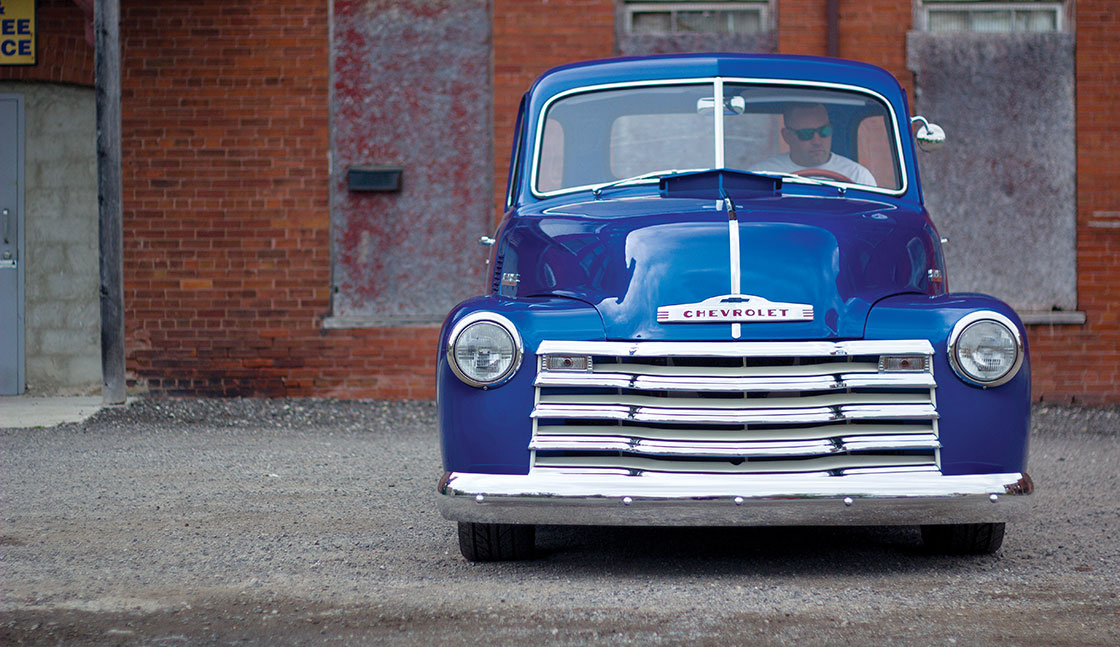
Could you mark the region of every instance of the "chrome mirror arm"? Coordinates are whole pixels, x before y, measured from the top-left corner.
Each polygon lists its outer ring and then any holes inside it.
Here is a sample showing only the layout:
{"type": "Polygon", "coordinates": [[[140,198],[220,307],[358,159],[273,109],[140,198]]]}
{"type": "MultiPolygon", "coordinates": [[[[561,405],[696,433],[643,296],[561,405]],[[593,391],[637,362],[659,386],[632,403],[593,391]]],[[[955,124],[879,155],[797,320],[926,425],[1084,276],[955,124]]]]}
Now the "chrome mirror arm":
{"type": "Polygon", "coordinates": [[[921,124],[915,136],[917,142],[920,149],[925,152],[934,152],[943,147],[946,142],[946,136],[943,128],[936,124],[928,121],[924,116],[916,115],[910,119],[912,125],[917,123],[921,124]]]}

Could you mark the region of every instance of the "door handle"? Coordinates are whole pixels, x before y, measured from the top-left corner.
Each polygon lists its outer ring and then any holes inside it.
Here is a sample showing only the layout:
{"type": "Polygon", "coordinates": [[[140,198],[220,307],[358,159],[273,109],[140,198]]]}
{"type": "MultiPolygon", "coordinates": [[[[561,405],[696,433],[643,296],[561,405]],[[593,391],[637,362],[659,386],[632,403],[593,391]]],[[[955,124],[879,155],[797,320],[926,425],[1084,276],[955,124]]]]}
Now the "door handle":
{"type": "MultiPolygon", "coordinates": [[[[3,219],[2,227],[3,245],[9,245],[11,236],[10,230],[11,212],[7,207],[0,210],[0,215],[3,219]]],[[[16,262],[13,256],[13,250],[5,248],[0,256],[0,268],[14,268],[16,262]]]]}

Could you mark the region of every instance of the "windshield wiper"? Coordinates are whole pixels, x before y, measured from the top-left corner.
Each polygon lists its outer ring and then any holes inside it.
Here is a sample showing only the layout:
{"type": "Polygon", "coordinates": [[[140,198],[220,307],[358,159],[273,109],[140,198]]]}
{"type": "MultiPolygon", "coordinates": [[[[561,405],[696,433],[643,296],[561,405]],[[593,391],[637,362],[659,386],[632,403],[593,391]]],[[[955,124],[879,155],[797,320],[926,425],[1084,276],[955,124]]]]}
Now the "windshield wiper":
{"type": "Polygon", "coordinates": [[[670,169],[650,172],[612,182],[595,188],[592,192],[595,199],[599,199],[603,192],[608,189],[633,183],[637,183],[652,179],[659,179],[665,176],[697,171],[701,169],[688,169],[682,170],[670,169]]]}
{"type": "Polygon", "coordinates": [[[747,171],[755,174],[794,180],[798,182],[821,186],[835,187],[842,196],[846,191],[846,187],[835,181],[791,173],[772,171],[747,171]]]}

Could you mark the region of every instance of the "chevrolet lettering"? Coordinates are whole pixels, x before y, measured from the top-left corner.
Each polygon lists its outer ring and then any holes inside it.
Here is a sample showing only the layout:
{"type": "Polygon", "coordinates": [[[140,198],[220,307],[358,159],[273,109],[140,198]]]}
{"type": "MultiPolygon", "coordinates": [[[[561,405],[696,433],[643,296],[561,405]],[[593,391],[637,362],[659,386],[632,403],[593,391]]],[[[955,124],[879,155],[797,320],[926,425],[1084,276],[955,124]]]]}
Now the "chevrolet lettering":
{"type": "Polygon", "coordinates": [[[787,303],[774,303],[761,298],[738,295],[728,295],[707,300],[698,304],[667,306],[660,307],[657,312],[657,319],[659,323],[722,322],[768,322],[791,321],[810,321],[814,318],[812,305],[787,303]]]}
{"type": "Polygon", "coordinates": [[[933,553],[988,553],[999,550],[1007,524],[1028,509],[1034,487],[1027,470],[1031,365],[1023,325],[1009,305],[987,295],[950,292],[941,238],[923,200],[916,156],[943,141],[942,129],[911,112],[897,80],[881,68],[843,60],[796,56],[697,54],[616,59],[570,64],[544,73],[525,94],[516,120],[503,219],[491,238],[487,293],[462,302],[449,313],[441,332],[437,392],[443,472],[436,489],[442,516],[458,524],[459,548],[469,561],[530,558],[538,525],[916,525],[933,553]]]}

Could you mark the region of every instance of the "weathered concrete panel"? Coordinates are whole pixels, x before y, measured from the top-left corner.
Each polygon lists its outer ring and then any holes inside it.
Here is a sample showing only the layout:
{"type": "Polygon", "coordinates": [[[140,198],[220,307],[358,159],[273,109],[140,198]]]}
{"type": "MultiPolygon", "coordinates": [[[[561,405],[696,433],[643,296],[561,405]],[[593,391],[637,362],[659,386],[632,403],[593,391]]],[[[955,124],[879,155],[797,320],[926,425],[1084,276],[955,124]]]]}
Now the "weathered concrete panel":
{"type": "Polygon", "coordinates": [[[1071,34],[936,34],[912,32],[908,35],[908,67],[916,73],[916,111],[945,127],[948,143],[940,152],[919,157],[926,202],[942,236],[951,239],[946,249],[950,290],[987,292],[1007,301],[1021,312],[1076,308],[1076,230],[1074,84],[1074,40],[1071,34]]]}
{"type": "Polygon", "coordinates": [[[63,395],[97,393],[101,383],[99,331],[97,205],[95,96],[94,89],[50,84],[0,82],[0,93],[24,94],[26,110],[25,210],[26,222],[26,359],[28,392],[35,395],[63,395]]]}
{"type": "Polygon", "coordinates": [[[333,123],[332,196],[333,316],[360,319],[376,324],[438,321],[462,298],[485,291],[485,253],[477,243],[479,236],[491,233],[492,159],[490,51],[490,13],[486,0],[358,0],[335,2],[332,115],[333,123]],[[352,165],[387,165],[403,167],[403,186],[398,193],[361,193],[348,191],[345,174],[352,165]]]}

